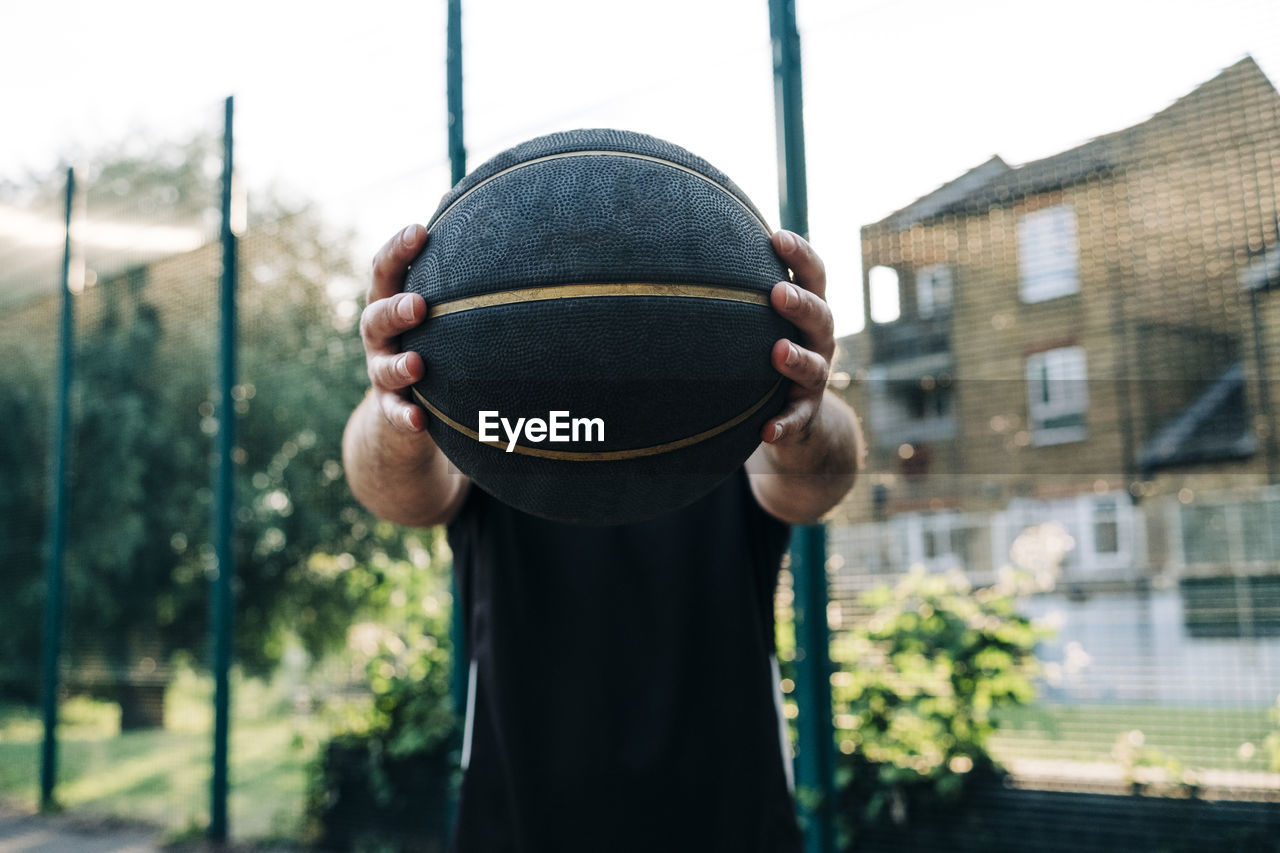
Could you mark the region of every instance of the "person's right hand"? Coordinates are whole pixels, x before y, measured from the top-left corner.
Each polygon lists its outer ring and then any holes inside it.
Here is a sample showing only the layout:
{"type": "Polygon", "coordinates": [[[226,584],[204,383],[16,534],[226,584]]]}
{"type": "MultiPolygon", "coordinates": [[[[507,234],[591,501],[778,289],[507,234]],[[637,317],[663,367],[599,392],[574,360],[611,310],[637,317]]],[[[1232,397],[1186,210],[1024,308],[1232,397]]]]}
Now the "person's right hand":
{"type": "Polygon", "coordinates": [[[426,412],[411,400],[409,388],[424,376],[425,366],[417,352],[400,352],[397,341],[398,336],[421,323],[427,316],[426,302],[420,295],[403,293],[408,264],[426,244],[427,230],[419,224],[412,224],[387,241],[375,256],[366,307],[361,315],[360,332],[366,354],[367,368],[371,386],[370,392],[385,419],[394,428],[409,432],[421,432],[426,427],[426,412]]]}

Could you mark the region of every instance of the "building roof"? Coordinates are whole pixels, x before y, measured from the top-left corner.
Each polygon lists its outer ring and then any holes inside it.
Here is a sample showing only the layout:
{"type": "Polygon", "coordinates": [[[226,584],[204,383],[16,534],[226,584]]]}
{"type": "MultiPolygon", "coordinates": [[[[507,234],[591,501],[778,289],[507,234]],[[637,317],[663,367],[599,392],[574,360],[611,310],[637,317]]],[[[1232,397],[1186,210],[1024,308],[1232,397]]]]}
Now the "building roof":
{"type": "Polygon", "coordinates": [[[1142,123],[1094,139],[1066,151],[1016,167],[1009,167],[1000,157],[996,156],[881,220],[873,225],[901,232],[918,223],[953,213],[979,211],[1020,198],[1074,184],[1093,176],[1123,168],[1140,156],[1139,141],[1150,134],[1163,132],[1165,124],[1193,115],[1214,115],[1207,105],[1222,100],[1250,86],[1262,85],[1274,92],[1274,87],[1251,57],[1246,56],[1142,123]]]}
{"type": "Polygon", "coordinates": [[[993,155],[989,160],[920,198],[886,218],[883,223],[904,228],[918,222],[934,217],[962,202],[996,179],[1014,170],[998,156],[993,155]]]}

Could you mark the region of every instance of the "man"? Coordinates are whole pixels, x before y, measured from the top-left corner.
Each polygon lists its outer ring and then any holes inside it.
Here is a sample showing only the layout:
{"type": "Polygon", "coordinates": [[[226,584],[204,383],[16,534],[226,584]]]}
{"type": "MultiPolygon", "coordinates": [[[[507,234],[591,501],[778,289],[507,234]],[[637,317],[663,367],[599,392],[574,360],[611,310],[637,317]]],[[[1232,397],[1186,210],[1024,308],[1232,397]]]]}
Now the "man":
{"type": "Polygon", "coordinates": [[[693,505],[651,521],[612,527],[579,527],[537,519],[495,501],[451,466],[425,431],[427,413],[409,400],[408,389],[430,369],[416,353],[399,353],[396,338],[428,316],[422,297],[402,292],[407,266],[428,239],[426,229],[413,224],[386,243],[376,257],[361,327],[372,390],[351,416],[344,438],[344,463],[353,494],[379,517],[408,526],[447,524],[471,653],[461,795],[454,848],[463,851],[797,851],[802,847],[790,797],[791,766],[773,653],[773,589],[791,524],[815,522],[848,492],[863,457],[862,437],[854,412],[825,388],[835,347],[823,265],[806,240],[778,231],[772,241],[795,281],[775,284],[771,305],[799,330],[799,341],[779,340],[772,350],[773,366],[794,385],[786,408],[763,428],[762,443],[738,474],[693,505]]]}

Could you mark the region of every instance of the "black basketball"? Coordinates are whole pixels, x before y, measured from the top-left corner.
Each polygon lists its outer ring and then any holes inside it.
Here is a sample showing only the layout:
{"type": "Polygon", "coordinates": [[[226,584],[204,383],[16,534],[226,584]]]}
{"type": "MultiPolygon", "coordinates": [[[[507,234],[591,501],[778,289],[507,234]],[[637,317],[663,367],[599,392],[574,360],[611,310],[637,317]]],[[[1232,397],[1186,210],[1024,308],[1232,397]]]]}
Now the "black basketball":
{"type": "Polygon", "coordinates": [[[695,501],[736,470],[759,444],[762,427],[783,405],[788,385],[770,364],[771,345],[796,333],[769,305],[770,289],[789,275],[770,244],[770,228],[744,193],[720,171],[678,146],[645,135],[617,130],[584,130],[547,135],[516,146],[477,168],[451,191],[429,222],[430,240],[411,266],[405,289],[424,296],[430,316],[401,343],[422,355],[427,371],[413,394],[428,411],[429,432],[455,466],[496,498],[529,513],[559,521],[613,525],[653,517],[695,501]]]}

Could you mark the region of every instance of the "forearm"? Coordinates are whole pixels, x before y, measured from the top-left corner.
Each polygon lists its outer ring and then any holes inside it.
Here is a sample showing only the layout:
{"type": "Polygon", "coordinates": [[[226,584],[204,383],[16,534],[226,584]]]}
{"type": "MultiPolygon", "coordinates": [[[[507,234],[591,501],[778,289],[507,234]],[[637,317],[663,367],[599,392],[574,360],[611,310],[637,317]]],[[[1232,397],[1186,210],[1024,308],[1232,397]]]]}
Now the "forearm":
{"type": "Polygon", "coordinates": [[[425,430],[416,432],[395,428],[386,420],[373,397],[368,395],[353,411],[343,436],[343,465],[352,492],[363,505],[380,518],[407,526],[425,527],[448,522],[465,494],[468,479],[452,466],[425,430]]]}
{"type": "Polygon", "coordinates": [[[790,442],[777,444],[762,444],[748,461],[747,468],[755,495],[762,506],[774,516],[791,523],[810,523],[818,521],[848,493],[861,469],[865,453],[864,443],[857,416],[842,399],[829,391],[824,393],[822,401],[806,435],[790,442]]]}

